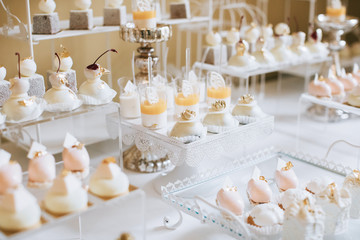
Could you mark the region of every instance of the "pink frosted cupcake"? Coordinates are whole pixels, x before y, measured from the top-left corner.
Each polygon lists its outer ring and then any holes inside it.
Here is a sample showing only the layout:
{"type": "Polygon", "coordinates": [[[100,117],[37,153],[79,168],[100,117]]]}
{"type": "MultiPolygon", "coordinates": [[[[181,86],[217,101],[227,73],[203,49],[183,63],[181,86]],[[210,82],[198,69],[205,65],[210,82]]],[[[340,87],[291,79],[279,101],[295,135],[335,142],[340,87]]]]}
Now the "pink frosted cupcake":
{"type": "Polygon", "coordinates": [[[28,171],[28,187],[33,188],[46,188],[51,186],[56,174],[55,165],[55,158],[51,154],[46,151],[46,147],[39,143],[33,142],[30,150],[27,156],[30,159],[28,171]]]}
{"type": "Polygon", "coordinates": [[[18,162],[14,161],[10,161],[10,159],[11,155],[5,151],[4,150],[0,150],[0,195],[1,195],[5,194],[8,190],[17,188],[22,182],[22,171],[21,167],[18,162]]]}
{"type": "Polygon", "coordinates": [[[358,85],[358,83],[356,79],[351,75],[353,74],[347,74],[345,70],[346,69],[342,69],[342,71],[341,76],[338,77],[339,81],[343,83],[345,91],[345,92],[349,92],[350,91],[358,85]]]}
{"type": "Polygon", "coordinates": [[[233,184],[230,179],[227,179],[223,187],[224,188],[221,188],[217,194],[216,202],[218,206],[219,206],[228,210],[237,216],[239,216],[243,214],[244,210],[244,202],[240,194],[237,190],[237,189],[233,184]]]}
{"type": "Polygon", "coordinates": [[[69,171],[70,171],[78,177],[78,178],[83,179],[89,174],[89,166],[90,160],[89,155],[84,145],[84,144],[81,143],[74,137],[71,134],[67,133],[64,143],[64,149],[62,153],[62,157],[64,162],[64,168],[69,171]]]}
{"type": "Polygon", "coordinates": [[[324,78],[322,77],[319,78],[317,74],[316,73],[314,80],[311,82],[310,83],[308,89],[308,93],[313,96],[320,98],[329,98],[332,96],[331,93],[332,91],[330,86],[326,83],[324,78]]]}
{"type": "Polygon", "coordinates": [[[329,85],[331,89],[331,93],[333,100],[340,102],[344,102],[343,101],[345,97],[345,92],[343,83],[338,80],[338,79],[333,73],[332,69],[329,69],[328,78],[325,79],[325,82],[329,85]]]}
{"type": "Polygon", "coordinates": [[[299,184],[298,178],[297,177],[293,169],[293,165],[290,161],[286,162],[279,158],[278,160],[277,167],[275,174],[275,180],[280,192],[285,191],[289,189],[297,188],[299,184]]]}
{"type": "Polygon", "coordinates": [[[269,203],[271,200],[272,196],[272,192],[270,187],[267,181],[264,176],[261,176],[261,172],[259,168],[255,167],[253,172],[252,177],[249,181],[247,187],[247,191],[248,197],[250,202],[255,205],[258,204],[269,203]]]}

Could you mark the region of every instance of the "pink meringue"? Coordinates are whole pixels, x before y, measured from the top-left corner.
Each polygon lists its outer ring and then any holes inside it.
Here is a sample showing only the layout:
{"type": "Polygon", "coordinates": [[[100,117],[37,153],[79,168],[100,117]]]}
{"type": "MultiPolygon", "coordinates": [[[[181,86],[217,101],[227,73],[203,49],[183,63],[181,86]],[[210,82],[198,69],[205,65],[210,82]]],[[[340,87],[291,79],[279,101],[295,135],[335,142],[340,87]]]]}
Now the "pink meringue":
{"type": "Polygon", "coordinates": [[[232,185],[229,185],[225,183],[223,188],[218,191],[216,200],[217,204],[217,205],[230,211],[236,215],[238,216],[243,214],[244,210],[244,202],[240,194],[237,190],[238,189],[231,184],[233,183],[228,183],[232,185]]]}
{"type": "Polygon", "coordinates": [[[360,83],[360,74],[359,67],[357,63],[355,63],[353,67],[352,77],[356,79],[358,83],[359,85],[360,83]]]}
{"type": "Polygon", "coordinates": [[[18,162],[14,161],[10,161],[9,163],[1,166],[0,169],[0,195],[4,194],[7,190],[16,188],[18,186],[22,183],[22,171],[21,167],[18,162]]]}
{"type": "Polygon", "coordinates": [[[278,159],[278,163],[276,172],[275,173],[275,180],[277,185],[280,190],[281,191],[285,191],[289,189],[297,188],[297,187],[299,183],[298,179],[293,169],[292,170],[293,165],[290,161],[286,163],[286,162],[281,159],[278,159]]]}
{"type": "Polygon", "coordinates": [[[352,89],[358,85],[357,79],[353,78],[352,74],[346,74],[345,69],[342,69],[342,73],[341,76],[338,77],[339,81],[343,83],[345,91],[347,92],[352,90],[352,89]]]}
{"type": "Polygon", "coordinates": [[[324,78],[322,77],[319,78],[317,74],[316,73],[314,80],[311,82],[310,83],[308,89],[309,94],[314,96],[317,97],[331,97],[331,87],[326,83],[324,78]]]}
{"type": "Polygon", "coordinates": [[[249,181],[247,187],[247,191],[249,199],[252,203],[256,204],[267,203],[271,201],[272,195],[272,191],[267,181],[264,176],[261,176],[261,174],[260,170],[256,167],[255,168],[252,177],[249,181]]]}

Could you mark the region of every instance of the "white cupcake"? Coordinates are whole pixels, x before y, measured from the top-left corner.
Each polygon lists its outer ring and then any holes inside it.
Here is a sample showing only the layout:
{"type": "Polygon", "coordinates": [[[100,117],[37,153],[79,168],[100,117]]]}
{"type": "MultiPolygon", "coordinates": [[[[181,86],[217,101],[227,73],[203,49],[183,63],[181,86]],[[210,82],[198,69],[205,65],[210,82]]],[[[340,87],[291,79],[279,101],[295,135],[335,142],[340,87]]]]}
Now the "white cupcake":
{"type": "Polygon", "coordinates": [[[293,203],[289,205],[285,211],[283,230],[282,239],[285,240],[319,240],[323,239],[324,231],[324,223],[325,215],[320,206],[315,205],[315,201],[312,201],[307,198],[300,201],[293,201],[293,203]]]}
{"type": "Polygon", "coordinates": [[[254,122],[260,118],[261,118],[267,115],[261,110],[254,98],[251,94],[246,94],[238,99],[238,101],[232,111],[232,115],[238,120],[240,124],[248,124],[254,122]]]}
{"type": "Polygon", "coordinates": [[[238,126],[239,122],[230,114],[226,107],[226,104],[224,100],[216,100],[216,102],[212,104],[212,106],[209,110],[209,111],[206,115],[203,120],[203,124],[206,128],[207,126],[207,131],[213,133],[219,133],[230,130],[238,126]]]}
{"type": "Polygon", "coordinates": [[[348,190],[344,188],[340,189],[337,187],[335,183],[331,183],[327,188],[316,196],[316,201],[318,205],[320,205],[325,213],[325,235],[330,234],[338,234],[343,232],[347,230],[350,210],[351,204],[351,196],[348,190]]]}
{"type": "Polygon", "coordinates": [[[349,191],[351,195],[352,203],[350,210],[350,216],[353,218],[360,218],[360,174],[359,170],[353,170],[353,172],[346,177],[343,186],[345,188],[349,191]]]}

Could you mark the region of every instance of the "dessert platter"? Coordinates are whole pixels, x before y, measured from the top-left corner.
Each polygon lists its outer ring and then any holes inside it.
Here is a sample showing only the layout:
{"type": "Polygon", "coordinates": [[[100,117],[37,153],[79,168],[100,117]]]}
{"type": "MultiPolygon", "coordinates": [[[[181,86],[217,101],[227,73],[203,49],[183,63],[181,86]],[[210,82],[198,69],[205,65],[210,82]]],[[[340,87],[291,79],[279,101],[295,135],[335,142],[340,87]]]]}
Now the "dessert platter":
{"type": "Polygon", "coordinates": [[[351,202],[359,196],[359,171],[353,166],[347,166],[342,163],[314,157],[303,153],[278,151],[273,148],[268,148],[253,154],[226,162],[223,166],[215,169],[210,169],[187,178],[170,183],[162,187],[162,196],[164,200],[181,211],[222,230],[237,239],[293,239],[295,231],[297,237],[306,238],[312,236],[318,239],[349,239],[358,232],[357,227],[359,223],[358,205],[351,202]]]}
{"type": "MultiPolygon", "coordinates": [[[[60,223],[79,218],[79,233],[81,237],[81,217],[98,209],[115,208],[119,203],[124,204],[135,195],[140,201],[144,201],[144,195],[141,190],[129,184],[128,178],[121,170],[115,159],[111,157],[103,159],[97,166],[90,162],[90,157],[85,146],[70,134],[67,133],[62,154],[62,161],[56,163],[53,155],[49,153],[44,145],[34,142],[27,156],[29,160],[28,172],[23,173],[20,165],[16,161],[10,160],[11,154],[3,150],[0,151],[1,162],[0,169],[1,188],[0,193],[0,239],[19,239],[32,236],[40,231],[52,228],[60,223]]],[[[115,237],[120,235],[119,228],[117,228],[115,237]]],[[[84,222],[86,227],[86,218],[83,217],[84,222]]],[[[138,219],[141,223],[144,219],[138,219]]]]}

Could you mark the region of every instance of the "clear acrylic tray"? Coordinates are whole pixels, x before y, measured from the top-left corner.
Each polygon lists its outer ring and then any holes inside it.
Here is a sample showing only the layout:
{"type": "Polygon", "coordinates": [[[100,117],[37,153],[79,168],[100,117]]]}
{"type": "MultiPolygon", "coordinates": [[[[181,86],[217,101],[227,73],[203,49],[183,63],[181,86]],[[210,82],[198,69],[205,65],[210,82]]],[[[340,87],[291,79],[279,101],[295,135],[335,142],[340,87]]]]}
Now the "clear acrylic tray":
{"type": "MultiPolygon", "coordinates": [[[[86,210],[76,212],[62,216],[54,216],[43,209],[42,202],[48,189],[27,188],[27,172],[23,173],[23,184],[36,198],[42,210],[41,226],[36,228],[14,233],[8,233],[0,230],[0,240],[31,239],[43,240],[62,239],[115,239],[119,238],[122,233],[126,232],[131,234],[137,239],[145,239],[145,194],[142,190],[130,185],[129,190],[129,194],[106,200],[89,193],[88,194],[88,206],[86,210]]],[[[83,186],[87,186],[91,175],[95,170],[95,167],[90,166],[90,173],[88,177],[82,181],[83,186]]],[[[63,169],[63,163],[59,162],[56,166],[56,171],[58,175],[63,169]]]]}
{"type": "MultiPolygon", "coordinates": [[[[308,181],[317,176],[328,176],[334,179],[335,182],[341,186],[344,180],[344,176],[352,171],[351,167],[342,165],[340,161],[337,163],[314,157],[301,153],[296,153],[281,151],[277,151],[273,148],[268,148],[243,158],[224,162],[223,166],[208,170],[187,178],[170,183],[162,187],[162,198],[171,205],[185,213],[190,215],[198,219],[202,222],[214,226],[238,239],[248,239],[253,238],[242,217],[238,217],[236,222],[224,218],[221,210],[217,207],[215,202],[217,193],[223,185],[226,178],[230,177],[241,194],[245,204],[245,213],[251,208],[246,193],[246,189],[247,183],[251,176],[254,166],[259,167],[268,180],[275,195],[279,193],[274,180],[274,173],[276,168],[278,156],[287,161],[291,161],[302,186],[308,181]]],[[[325,239],[357,239],[352,236],[359,236],[360,232],[359,226],[360,220],[350,219],[348,231],[340,235],[326,237],[325,239]]]]}

